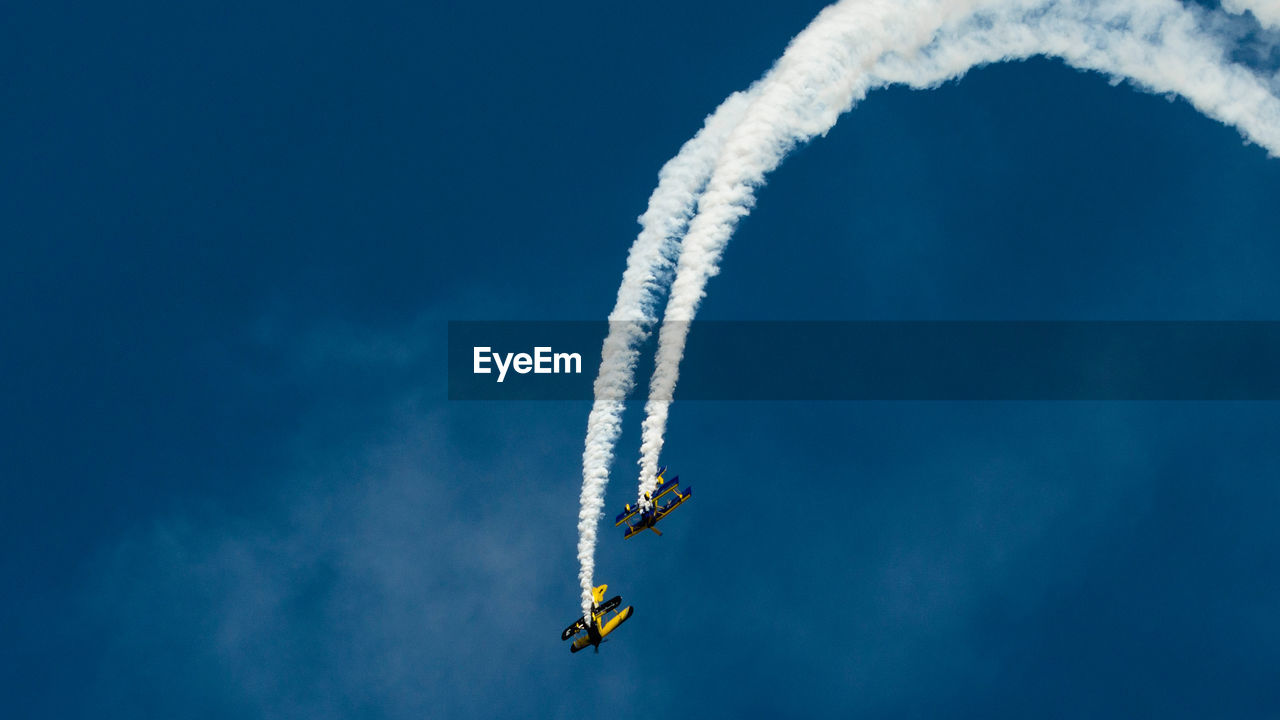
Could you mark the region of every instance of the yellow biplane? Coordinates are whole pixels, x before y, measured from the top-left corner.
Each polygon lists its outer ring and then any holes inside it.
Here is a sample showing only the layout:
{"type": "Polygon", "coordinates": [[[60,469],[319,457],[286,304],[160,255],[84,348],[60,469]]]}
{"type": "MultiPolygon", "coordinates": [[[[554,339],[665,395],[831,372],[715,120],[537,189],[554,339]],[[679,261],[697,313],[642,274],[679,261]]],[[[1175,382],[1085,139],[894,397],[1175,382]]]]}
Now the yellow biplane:
{"type": "Polygon", "coordinates": [[[590,622],[585,615],[563,631],[561,640],[566,640],[585,631],[586,634],[575,639],[570,648],[571,652],[575,653],[590,645],[595,646],[595,650],[598,654],[599,644],[634,613],[631,605],[617,611],[621,603],[621,596],[616,596],[606,601],[602,600],[608,585],[601,584],[593,589],[593,602],[590,614],[590,622]],[[605,615],[614,611],[613,617],[606,620],[605,615]]]}

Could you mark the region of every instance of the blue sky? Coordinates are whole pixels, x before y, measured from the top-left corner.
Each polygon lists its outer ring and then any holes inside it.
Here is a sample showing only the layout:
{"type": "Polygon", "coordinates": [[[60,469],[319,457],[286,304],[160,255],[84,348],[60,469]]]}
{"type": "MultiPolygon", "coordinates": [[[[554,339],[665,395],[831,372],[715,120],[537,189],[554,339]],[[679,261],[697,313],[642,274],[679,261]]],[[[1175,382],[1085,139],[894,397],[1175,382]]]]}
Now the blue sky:
{"type": "MultiPolygon", "coordinates": [[[[699,492],[658,540],[603,532],[597,572],[637,613],[597,657],[570,656],[556,635],[576,616],[576,515],[586,403],[448,403],[444,398],[445,321],[465,319],[599,319],[607,315],[655,173],[725,95],[755,79],[823,4],[657,3],[623,9],[592,4],[455,6],[222,4],[12,8],[5,12],[0,223],[7,259],[0,295],[0,475],[5,482],[0,685],[16,717],[580,717],[589,712],[801,716],[827,712],[879,717],[1269,716],[1280,708],[1276,570],[1280,410],[1271,403],[676,403],[668,430],[666,462],[699,492]]],[[[1280,315],[1280,163],[1190,108],[1040,60],[982,69],[932,92],[880,91],[775,172],[730,246],[700,316],[711,319],[1273,319],[1280,315]]],[[[640,416],[629,411],[607,508],[630,498],[640,416]]]]}

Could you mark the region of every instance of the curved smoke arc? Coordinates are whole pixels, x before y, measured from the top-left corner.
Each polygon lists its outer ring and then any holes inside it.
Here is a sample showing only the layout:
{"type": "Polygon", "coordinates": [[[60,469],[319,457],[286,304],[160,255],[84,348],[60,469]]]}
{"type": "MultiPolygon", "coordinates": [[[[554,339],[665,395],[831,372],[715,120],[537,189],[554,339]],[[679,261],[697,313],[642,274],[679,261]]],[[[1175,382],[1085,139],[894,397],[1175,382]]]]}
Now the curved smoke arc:
{"type": "MultiPolygon", "coordinates": [[[[643,427],[639,496],[653,489],[669,409],[689,328],[735,226],[754,204],[754,191],[794,147],[824,133],[871,90],[895,84],[927,89],[957,78],[977,66],[1038,56],[1056,57],[1074,68],[1104,73],[1115,83],[1127,81],[1142,90],[1181,96],[1204,114],[1232,126],[1273,155],[1280,155],[1280,106],[1272,79],[1231,61],[1225,39],[1209,30],[1211,13],[1168,0],[1103,0],[1068,2],[1029,0],[844,0],[823,10],[790,44],[775,65],[747,91],[730,96],[664,169],[632,250],[612,318],[637,321],[611,325],[588,424],[578,544],[584,613],[589,609],[596,534],[625,395],[633,388],[636,348],[651,331],[655,310],[674,259],[675,275],[670,284],[643,427]]],[[[1234,11],[1249,9],[1262,21],[1271,0],[1235,0],[1234,11]]]]}

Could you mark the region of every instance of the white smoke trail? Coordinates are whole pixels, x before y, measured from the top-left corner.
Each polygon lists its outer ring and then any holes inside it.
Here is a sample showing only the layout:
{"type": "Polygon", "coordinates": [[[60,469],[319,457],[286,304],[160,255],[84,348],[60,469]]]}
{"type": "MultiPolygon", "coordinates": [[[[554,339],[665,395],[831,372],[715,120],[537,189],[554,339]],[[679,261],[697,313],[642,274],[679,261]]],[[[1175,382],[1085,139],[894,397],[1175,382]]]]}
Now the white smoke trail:
{"type": "Polygon", "coordinates": [[[754,204],[754,191],[794,146],[826,131],[872,88],[897,83],[926,88],[959,76],[977,65],[1038,55],[1057,57],[1076,68],[1104,72],[1117,82],[1127,79],[1147,91],[1180,95],[1203,113],[1232,126],[1274,155],[1280,154],[1280,105],[1264,79],[1229,61],[1222,47],[1200,26],[1198,13],[1172,0],[1102,0],[1095,2],[1054,2],[1010,0],[975,3],[920,0],[909,2],[846,0],[824,10],[789,46],[785,54],[758,85],[756,97],[743,120],[728,139],[686,232],[659,337],[659,349],[644,420],[639,496],[652,491],[668,414],[690,325],[734,227],[754,204]]]}
{"type": "Polygon", "coordinates": [[[597,527],[621,421],[625,398],[632,388],[639,344],[644,341],[657,319],[656,307],[670,277],[678,240],[692,214],[698,194],[702,191],[730,131],[739,123],[752,97],[749,92],[730,95],[705,122],[703,128],[659,171],[659,183],[651,195],[646,212],[639,219],[642,229],[630,250],[626,268],[610,320],[610,330],[604,342],[601,367],[594,385],[594,402],[588,420],[583,459],[583,482],[580,498],[578,557],[580,565],[581,598],[584,616],[590,619],[597,527]]]}
{"type": "MultiPolygon", "coordinates": [[[[724,220],[731,224],[750,209],[750,187],[745,193],[724,187],[722,166],[738,162],[760,163],[747,157],[768,151],[774,158],[766,173],[799,141],[828,130],[852,102],[833,102],[814,93],[824,86],[844,84],[850,93],[866,93],[867,65],[893,50],[924,46],[943,23],[976,7],[976,0],[916,2],[846,2],[828,7],[792,41],[776,65],[755,85],[756,95],[741,126],[735,129],[715,168],[722,182],[709,186],[699,200],[698,215],[693,222],[706,224],[712,213],[730,213],[724,220]],[[767,141],[758,118],[781,114],[789,106],[817,109],[815,115],[795,118],[806,125],[791,132],[777,133],[767,141]],[[737,195],[737,201],[726,199],[726,192],[737,195]]],[[[681,292],[680,301],[668,303],[660,336],[657,364],[650,388],[643,431],[639,504],[647,506],[646,494],[653,492],[670,399],[673,393],[688,326],[685,320],[692,320],[706,280],[715,273],[718,256],[710,257],[710,244],[686,237],[680,249],[680,265],[671,293],[681,292]],[[687,267],[707,270],[700,280],[687,267]]]]}
{"type": "Polygon", "coordinates": [[[1280,0],[1223,0],[1222,5],[1224,9],[1232,13],[1239,14],[1249,10],[1263,27],[1280,27],[1280,0]]]}

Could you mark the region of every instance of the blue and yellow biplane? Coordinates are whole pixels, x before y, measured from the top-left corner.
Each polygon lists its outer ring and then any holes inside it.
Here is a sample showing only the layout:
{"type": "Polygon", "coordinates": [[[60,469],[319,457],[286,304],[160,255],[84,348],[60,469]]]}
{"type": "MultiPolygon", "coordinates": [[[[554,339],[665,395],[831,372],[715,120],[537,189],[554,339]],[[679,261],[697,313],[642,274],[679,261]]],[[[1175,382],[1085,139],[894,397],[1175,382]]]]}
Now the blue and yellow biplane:
{"type": "Polygon", "coordinates": [[[591,618],[589,623],[586,616],[580,618],[562,632],[562,640],[566,640],[585,631],[586,634],[574,640],[570,648],[571,653],[575,653],[590,645],[595,646],[595,651],[599,653],[599,644],[633,614],[633,606],[617,610],[621,603],[621,596],[616,596],[606,601],[602,600],[608,585],[603,584],[593,589],[593,602],[590,614],[591,618]],[[611,619],[604,619],[607,613],[617,611],[611,619]]]}
{"type": "Polygon", "coordinates": [[[662,477],[667,468],[663,467],[657,473],[658,484],[653,493],[645,496],[648,506],[645,510],[639,505],[626,505],[623,512],[616,517],[615,527],[626,523],[627,528],[624,532],[624,540],[632,537],[646,529],[651,530],[658,535],[663,535],[654,526],[680,505],[691,497],[691,487],[686,488],[682,494],[677,488],[679,479],[677,475],[668,482],[662,477]],[[658,500],[672,491],[676,494],[664,505],[659,505],[658,500]],[[633,518],[637,519],[633,522],[628,522],[633,518]]]}

